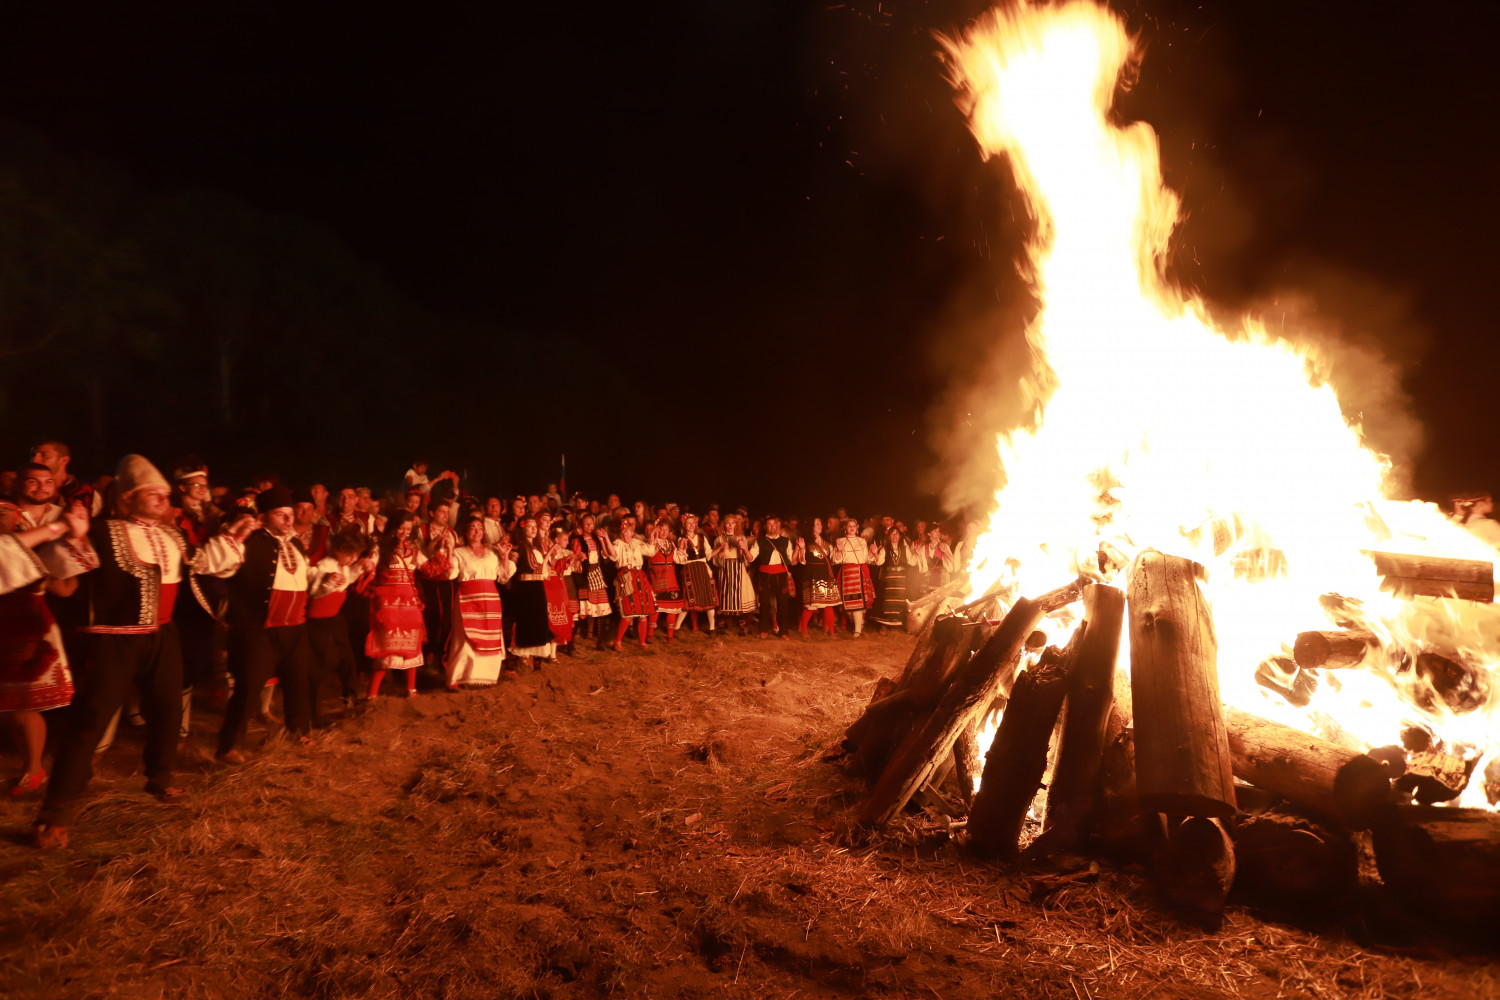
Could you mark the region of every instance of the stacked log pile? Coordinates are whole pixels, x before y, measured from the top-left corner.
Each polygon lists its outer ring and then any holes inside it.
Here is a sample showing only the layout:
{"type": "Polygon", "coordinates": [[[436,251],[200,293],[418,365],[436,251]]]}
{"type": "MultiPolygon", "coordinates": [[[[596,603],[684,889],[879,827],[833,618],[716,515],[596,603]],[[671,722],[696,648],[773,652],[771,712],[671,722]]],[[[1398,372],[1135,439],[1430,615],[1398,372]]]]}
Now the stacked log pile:
{"type": "MultiPolygon", "coordinates": [[[[997,620],[1003,597],[994,593],[955,609],[956,591],[934,601],[906,667],[896,679],[882,683],[864,714],[845,733],[846,761],[872,788],[859,818],[874,829],[888,826],[913,808],[939,813],[971,852],[999,861],[1086,850],[1150,866],[1166,896],[1190,918],[1211,926],[1219,920],[1232,885],[1246,902],[1310,909],[1345,898],[1357,881],[1357,836],[1373,840],[1382,881],[1409,909],[1474,922],[1500,918],[1500,817],[1486,811],[1404,804],[1423,783],[1399,785],[1410,748],[1364,753],[1222,704],[1218,686],[1217,646],[1211,612],[1201,590],[1202,568],[1186,559],[1149,551],[1130,566],[1128,591],[1081,580],[1035,599],[1017,598],[997,620]],[[999,713],[993,741],[982,755],[978,733],[999,713]],[[1117,666],[1123,636],[1129,639],[1129,680],[1117,666]],[[1073,626],[1066,645],[1047,645],[1045,636],[1073,626]],[[1059,628],[1037,630],[1050,615],[1059,628]]],[[[1491,600],[1494,593],[1477,582],[1487,574],[1461,561],[1392,556],[1381,560],[1398,592],[1491,600]]],[[[1380,645],[1377,637],[1334,615],[1335,630],[1300,633],[1286,662],[1269,672],[1355,667],[1380,645]]],[[[1266,687],[1283,690],[1268,673],[1266,687]]]]}

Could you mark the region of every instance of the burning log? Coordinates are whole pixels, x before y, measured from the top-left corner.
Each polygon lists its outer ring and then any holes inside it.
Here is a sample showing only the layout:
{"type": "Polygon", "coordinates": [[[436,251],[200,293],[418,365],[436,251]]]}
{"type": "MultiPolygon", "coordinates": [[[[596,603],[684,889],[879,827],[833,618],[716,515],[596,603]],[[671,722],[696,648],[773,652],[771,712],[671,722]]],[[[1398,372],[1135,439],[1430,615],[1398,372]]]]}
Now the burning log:
{"type": "Polygon", "coordinates": [[[972,808],[975,792],[976,781],[981,775],[982,760],[978,740],[978,723],[972,720],[959,735],[954,744],[954,753],[955,775],[965,806],[972,808]]]}
{"type": "Polygon", "coordinates": [[[1481,603],[1492,603],[1494,599],[1494,571],[1492,562],[1382,552],[1367,552],[1374,562],[1376,570],[1384,579],[1385,588],[1402,597],[1423,596],[1460,598],[1481,603]]]}
{"type": "Polygon", "coordinates": [[[968,834],[970,847],[981,855],[1008,858],[1015,854],[1027,811],[1041,784],[1046,767],[1049,742],[1067,691],[1068,676],[1079,648],[1075,641],[1065,653],[1048,646],[1036,666],[1018,676],[1004,714],[986,758],[980,789],[969,814],[968,834]]]}
{"type": "Polygon", "coordinates": [[[1224,714],[1234,776],[1279,795],[1296,806],[1327,817],[1355,830],[1369,827],[1392,802],[1389,773],[1381,763],[1359,752],[1230,707],[1224,714]]]}
{"type": "Polygon", "coordinates": [[[906,628],[909,633],[920,634],[939,612],[946,601],[961,599],[969,583],[967,575],[961,575],[947,583],[908,603],[908,612],[906,628]]]}
{"type": "Polygon", "coordinates": [[[1368,631],[1352,629],[1348,630],[1302,632],[1296,638],[1293,648],[1293,657],[1298,666],[1308,669],[1322,667],[1331,669],[1355,666],[1362,662],[1369,651],[1378,645],[1376,637],[1368,631]]]}
{"type": "Polygon", "coordinates": [[[1042,610],[1034,601],[1020,599],[985,645],[957,671],[941,700],[922,726],[907,739],[884,770],[861,817],[866,822],[881,824],[891,821],[944,757],[950,754],[958,735],[989,706],[1002,676],[1014,667],[1024,641],[1043,615],[1042,610]]]}
{"type": "Polygon", "coordinates": [[[1082,800],[1090,799],[1104,751],[1107,725],[1114,702],[1114,680],[1125,606],[1125,595],[1116,588],[1095,584],[1084,590],[1084,619],[1077,659],[1068,681],[1063,727],[1057,761],[1048,795],[1046,827],[1056,827],[1064,814],[1080,821],[1088,810],[1082,800]]]}
{"type": "Polygon", "coordinates": [[[1137,788],[1142,807],[1171,814],[1228,817],[1234,812],[1233,778],[1216,665],[1217,644],[1209,609],[1198,585],[1203,567],[1189,560],[1149,550],[1136,559],[1128,595],[1137,788]]]}
{"type": "Polygon", "coordinates": [[[1423,916],[1473,930],[1489,927],[1500,917],[1500,815],[1487,810],[1428,806],[1401,806],[1373,832],[1378,871],[1385,884],[1423,916]]]}

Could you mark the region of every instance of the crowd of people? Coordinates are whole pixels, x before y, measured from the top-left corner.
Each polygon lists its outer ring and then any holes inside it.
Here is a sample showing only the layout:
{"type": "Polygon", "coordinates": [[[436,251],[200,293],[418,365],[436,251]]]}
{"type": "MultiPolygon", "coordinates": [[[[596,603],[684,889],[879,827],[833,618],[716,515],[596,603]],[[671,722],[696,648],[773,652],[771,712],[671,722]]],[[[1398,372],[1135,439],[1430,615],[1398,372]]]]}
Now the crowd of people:
{"type": "Polygon", "coordinates": [[[909,599],[944,583],[966,561],[965,547],[940,525],[881,516],[854,519],[843,508],[807,519],[709,505],[701,514],[678,506],[546,492],[508,499],[471,494],[451,470],[429,477],[427,463],[415,461],[398,488],[380,493],[362,487],[289,489],[269,474],[242,491],[212,481],[206,464],[191,456],[176,463],[170,481],[144,456],[126,455],[112,474],[87,483],[72,474],[67,445],[48,440],[17,471],[0,473],[0,713],[9,719],[25,764],[11,796],[45,792],[33,833],[41,848],[66,845],[72,808],[91,778],[96,752],[109,745],[122,714],[144,727],[146,790],[166,802],[180,798],[172,767],[197,695],[227,695],[214,756],[225,765],[244,763],[244,737],[252,714],[267,717],[274,691],[280,689],[285,737],[310,742],[322,702],[376,698],[390,681],[406,697],[416,696],[419,668],[438,670],[448,690],[493,685],[507,672],[552,662],[585,641],[616,650],[675,642],[686,629],[707,636],[860,635],[871,628],[903,628],[909,599]],[[51,775],[43,769],[50,712],[57,716],[51,775]]]}

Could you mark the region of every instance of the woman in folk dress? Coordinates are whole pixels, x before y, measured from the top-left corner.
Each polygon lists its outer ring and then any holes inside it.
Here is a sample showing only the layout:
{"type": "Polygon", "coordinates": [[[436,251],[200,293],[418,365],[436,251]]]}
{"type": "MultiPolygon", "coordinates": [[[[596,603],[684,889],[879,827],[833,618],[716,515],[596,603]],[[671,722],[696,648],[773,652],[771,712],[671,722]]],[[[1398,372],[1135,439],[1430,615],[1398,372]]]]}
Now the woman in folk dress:
{"type": "Polygon", "coordinates": [[[561,649],[569,655],[573,653],[574,622],[578,614],[579,602],[572,572],[578,564],[570,545],[570,534],[566,524],[556,520],[550,527],[550,545],[546,556],[552,573],[545,582],[548,599],[549,621],[556,641],[561,649]]]}
{"type": "Polygon", "coordinates": [[[620,537],[614,541],[612,557],[617,569],[615,583],[617,601],[621,620],[612,648],[621,652],[623,637],[633,620],[636,624],[639,642],[643,648],[647,645],[648,622],[655,619],[657,612],[653,590],[644,568],[654,547],[636,535],[634,521],[628,518],[620,523],[620,537]]]}
{"type": "Polygon", "coordinates": [[[390,515],[380,542],[379,558],[372,576],[366,579],[363,589],[371,598],[370,628],[364,652],[372,659],[374,669],[368,695],[375,699],[388,670],[404,671],[407,698],[416,696],[417,669],[424,664],[423,649],[426,637],[423,606],[417,585],[417,573],[427,560],[413,537],[415,516],[402,509],[390,515]]]}
{"type": "Polygon", "coordinates": [[[907,593],[908,579],[914,562],[910,546],[898,526],[893,525],[886,531],[885,544],[880,549],[875,562],[879,568],[879,599],[872,615],[872,619],[883,626],[893,628],[904,628],[907,612],[907,593]]]}
{"type": "Polygon", "coordinates": [[[835,543],[831,560],[839,566],[840,595],[843,609],[850,615],[854,637],[858,638],[862,635],[866,610],[874,605],[875,589],[869,567],[870,561],[869,545],[861,535],[859,523],[852,518],[844,521],[844,534],[835,543]]]}
{"type": "Polygon", "coordinates": [[[511,653],[529,667],[536,660],[555,661],[557,644],[550,615],[546,580],[552,575],[537,519],[528,515],[521,520],[518,535],[515,540],[516,568],[511,580],[510,610],[515,623],[511,653]]]}
{"type": "Polygon", "coordinates": [[[803,638],[808,638],[808,625],[814,613],[821,610],[825,632],[830,636],[834,635],[835,608],[842,603],[832,556],[832,546],[823,538],[824,520],[815,517],[812,523],[811,538],[798,539],[796,558],[804,570],[800,587],[802,610],[799,631],[803,638]]]}
{"type": "Polygon", "coordinates": [[[513,571],[512,548],[508,538],[503,538],[498,550],[486,544],[482,518],[470,517],[462,525],[464,544],[453,551],[449,578],[455,582],[455,606],[446,661],[448,690],[457,690],[462,686],[490,686],[499,680],[505,655],[502,622],[502,604],[498,586],[508,581],[513,571]]]}
{"type": "Polygon", "coordinates": [[[715,615],[718,603],[718,594],[708,560],[711,544],[708,538],[698,530],[698,517],[691,512],[682,514],[682,535],[677,544],[679,555],[679,573],[683,590],[684,610],[679,612],[677,626],[679,630],[691,614],[693,631],[698,631],[698,612],[706,612],[709,636],[716,636],[715,615]]]}
{"type": "Polygon", "coordinates": [[[717,579],[721,615],[737,623],[740,636],[745,634],[745,617],[758,612],[758,600],[747,568],[750,560],[749,541],[742,533],[742,520],[738,514],[730,514],[723,519],[720,533],[711,554],[711,559],[718,568],[717,579]]]}
{"type": "Polygon", "coordinates": [[[600,637],[599,622],[612,613],[604,572],[604,563],[611,558],[612,546],[606,532],[596,531],[596,517],[592,514],[584,514],[579,520],[579,527],[572,537],[571,547],[577,561],[576,582],[579,628],[588,637],[600,637]]]}
{"type": "MultiPolygon", "coordinates": [[[[653,527],[651,545],[648,556],[648,572],[658,614],[666,616],[667,638],[674,641],[678,615],[686,608],[677,567],[679,552],[673,540],[670,522],[664,518],[657,521],[653,527]]],[[[653,618],[651,632],[655,632],[657,621],[653,618]]]]}

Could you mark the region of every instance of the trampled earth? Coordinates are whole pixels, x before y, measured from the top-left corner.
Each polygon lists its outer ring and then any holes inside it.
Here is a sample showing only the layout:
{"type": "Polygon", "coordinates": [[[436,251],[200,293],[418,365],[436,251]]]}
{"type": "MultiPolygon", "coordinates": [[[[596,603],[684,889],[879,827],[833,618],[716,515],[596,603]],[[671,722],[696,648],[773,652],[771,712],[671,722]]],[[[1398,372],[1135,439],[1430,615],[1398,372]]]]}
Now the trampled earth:
{"type": "Polygon", "coordinates": [[[890,836],[868,837],[851,820],[867,789],[828,760],[880,677],[900,670],[913,644],[908,636],[769,641],[691,635],[620,655],[592,650],[485,690],[384,699],[336,721],[310,749],[276,741],[235,770],[212,766],[200,732],[184,748],[185,805],[163,807],[140,792],[139,746],[128,731],[102,766],[65,851],[41,855],[25,843],[34,801],[1,805],[0,997],[369,997],[1058,997],[1409,997],[1475,1000],[1500,995],[1500,972],[1491,956],[1387,928],[1356,912],[1322,928],[1299,928],[1234,905],[1217,933],[1178,922],[1160,907],[1143,872],[1075,861],[1060,869],[988,866],[967,855],[932,818],[890,836]]]}

